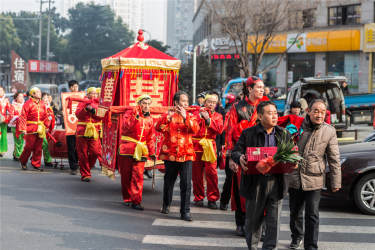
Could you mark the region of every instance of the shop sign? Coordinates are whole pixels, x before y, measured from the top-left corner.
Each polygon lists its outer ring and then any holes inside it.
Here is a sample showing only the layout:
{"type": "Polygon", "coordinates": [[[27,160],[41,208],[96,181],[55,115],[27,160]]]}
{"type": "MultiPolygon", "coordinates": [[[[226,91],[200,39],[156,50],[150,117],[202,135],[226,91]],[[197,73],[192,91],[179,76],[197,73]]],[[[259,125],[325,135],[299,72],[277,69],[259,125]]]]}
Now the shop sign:
{"type": "Polygon", "coordinates": [[[287,37],[287,48],[289,48],[288,52],[292,53],[305,52],[306,52],[306,34],[304,33],[302,34],[288,34],[287,37]]]}
{"type": "Polygon", "coordinates": [[[241,46],[241,42],[237,40],[236,42],[229,38],[221,37],[223,38],[213,38],[211,41],[211,48],[213,51],[220,50],[227,50],[232,48],[236,46],[241,46]]]}
{"type": "Polygon", "coordinates": [[[21,90],[25,90],[26,88],[27,68],[27,64],[16,52],[12,51],[11,52],[11,80],[12,86],[16,87],[16,89],[21,90]]]}
{"type": "Polygon", "coordinates": [[[226,60],[239,59],[240,57],[240,55],[238,54],[215,54],[211,55],[211,60],[226,60]]]}
{"type": "Polygon", "coordinates": [[[375,52],[375,23],[371,23],[369,24],[365,24],[364,29],[364,37],[363,42],[364,40],[363,47],[363,51],[366,52],[375,52]]]}
{"type": "MultiPolygon", "coordinates": [[[[270,43],[266,46],[265,53],[284,53],[289,47],[288,53],[318,52],[341,51],[356,51],[360,50],[361,33],[360,29],[354,29],[350,30],[345,30],[323,31],[309,32],[298,34],[277,34],[270,43]]],[[[255,37],[251,36],[249,38],[248,50],[253,54],[254,49],[250,44],[254,42],[255,37]]],[[[375,52],[375,41],[373,47],[375,52]]],[[[369,30],[370,38],[372,33],[369,30]]],[[[373,27],[374,31],[375,27],[373,27]]]]}
{"type": "Polygon", "coordinates": [[[59,69],[58,64],[57,62],[38,60],[29,60],[29,72],[48,73],[59,73],[59,69]]]}

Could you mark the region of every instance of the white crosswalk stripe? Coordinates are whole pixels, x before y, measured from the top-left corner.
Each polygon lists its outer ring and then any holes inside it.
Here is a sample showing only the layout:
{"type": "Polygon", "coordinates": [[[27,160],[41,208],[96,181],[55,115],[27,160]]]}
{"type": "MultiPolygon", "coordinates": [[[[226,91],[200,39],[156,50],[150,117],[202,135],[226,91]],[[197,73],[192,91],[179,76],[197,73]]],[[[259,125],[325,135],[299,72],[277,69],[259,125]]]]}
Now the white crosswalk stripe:
{"type": "MultiPolygon", "coordinates": [[[[234,232],[235,228],[234,211],[211,210],[206,207],[194,207],[193,201],[191,205],[191,212],[194,220],[190,222],[183,221],[179,219],[179,204],[180,198],[178,181],[177,180],[173,197],[174,204],[170,209],[170,213],[164,217],[160,217],[153,220],[152,227],[155,228],[155,234],[149,234],[144,236],[142,243],[146,245],[153,245],[157,248],[177,248],[191,249],[207,248],[231,249],[238,248],[247,249],[245,238],[235,236],[234,232]]],[[[319,248],[326,250],[354,250],[375,249],[375,241],[363,240],[370,235],[375,235],[375,216],[337,211],[320,211],[320,217],[321,221],[319,229],[320,235],[319,248]],[[336,236],[331,238],[332,235],[336,236]]],[[[281,214],[280,237],[278,244],[278,249],[288,249],[290,242],[290,235],[288,201],[284,199],[283,210],[281,214]]],[[[224,173],[220,170],[219,186],[222,187],[225,177],[224,173]]],[[[191,193],[191,202],[195,198],[191,193]]]]}

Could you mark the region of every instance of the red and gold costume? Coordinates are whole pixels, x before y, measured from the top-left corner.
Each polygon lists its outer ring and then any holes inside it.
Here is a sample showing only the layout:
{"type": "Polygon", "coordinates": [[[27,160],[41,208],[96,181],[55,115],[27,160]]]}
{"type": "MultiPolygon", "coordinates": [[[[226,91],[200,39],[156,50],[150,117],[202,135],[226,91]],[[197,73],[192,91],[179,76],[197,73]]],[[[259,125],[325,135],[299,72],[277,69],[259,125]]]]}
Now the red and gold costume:
{"type": "Polygon", "coordinates": [[[124,202],[131,202],[134,204],[140,204],[142,200],[144,166],[148,156],[155,155],[155,132],[153,118],[148,114],[144,115],[138,106],[133,110],[129,110],[124,114],[123,119],[119,149],[119,171],[121,175],[122,194],[124,202]]]}
{"type": "Polygon", "coordinates": [[[205,172],[207,183],[207,200],[209,201],[216,202],[220,197],[218,185],[217,162],[216,136],[222,133],[223,129],[223,119],[222,115],[216,112],[214,112],[210,115],[209,124],[207,124],[206,120],[200,116],[200,113],[196,114],[198,123],[200,128],[197,134],[193,135],[193,144],[196,155],[196,159],[193,163],[192,173],[193,187],[194,201],[200,201],[204,199],[205,195],[203,180],[203,173],[205,172]]]}
{"type": "Polygon", "coordinates": [[[91,170],[95,165],[97,158],[101,163],[101,147],[100,134],[102,129],[102,125],[101,118],[95,115],[98,107],[98,99],[87,99],[87,97],[84,101],[80,102],[75,113],[78,120],[76,133],[77,141],[77,153],[79,161],[80,171],[82,180],[85,178],[91,178],[91,170]],[[92,113],[88,108],[89,104],[94,111],[92,113]]]}
{"type": "Polygon", "coordinates": [[[161,160],[180,162],[191,161],[195,161],[195,155],[192,137],[192,135],[198,132],[199,126],[197,122],[195,117],[191,114],[187,113],[185,121],[181,115],[174,113],[171,118],[171,122],[167,118],[167,114],[163,115],[156,125],[156,129],[164,134],[164,139],[159,158],[161,160]]]}
{"type": "Polygon", "coordinates": [[[31,162],[33,167],[40,168],[41,164],[42,150],[43,139],[46,138],[46,127],[48,127],[50,123],[48,119],[47,110],[45,105],[43,101],[39,99],[30,98],[23,106],[21,114],[17,122],[16,130],[17,138],[20,133],[24,133],[25,146],[21,155],[19,159],[21,164],[22,165],[26,165],[29,158],[32,152],[32,158],[31,162]]]}

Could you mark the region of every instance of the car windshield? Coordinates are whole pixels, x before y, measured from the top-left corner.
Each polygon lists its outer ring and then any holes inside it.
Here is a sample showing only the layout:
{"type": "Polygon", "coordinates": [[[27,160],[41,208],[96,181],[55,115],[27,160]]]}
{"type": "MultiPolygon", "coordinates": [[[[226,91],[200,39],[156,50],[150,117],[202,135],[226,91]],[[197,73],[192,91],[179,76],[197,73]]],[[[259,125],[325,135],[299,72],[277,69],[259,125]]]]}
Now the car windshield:
{"type": "Polygon", "coordinates": [[[341,93],[341,91],[338,85],[334,83],[327,83],[317,84],[313,83],[315,84],[307,84],[303,86],[302,87],[301,97],[303,98],[309,103],[314,99],[322,98],[328,101],[328,109],[333,113],[338,113],[342,107],[343,101],[343,97],[341,93]]]}

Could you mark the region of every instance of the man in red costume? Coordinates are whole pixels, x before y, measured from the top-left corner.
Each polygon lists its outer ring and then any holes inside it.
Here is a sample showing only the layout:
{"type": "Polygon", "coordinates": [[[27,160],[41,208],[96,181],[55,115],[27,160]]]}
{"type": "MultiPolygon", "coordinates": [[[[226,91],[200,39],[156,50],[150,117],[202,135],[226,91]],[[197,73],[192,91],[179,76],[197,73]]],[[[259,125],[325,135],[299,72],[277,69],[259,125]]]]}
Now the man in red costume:
{"type": "MultiPolygon", "coordinates": [[[[243,89],[244,98],[240,101],[232,105],[231,110],[227,113],[225,122],[226,134],[226,155],[230,158],[231,151],[238,140],[243,130],[256,125],[257,117],[256,107],[262,101],[268,100],[267,96],[263,96],[264,92],[264,82],[255,76],[250,76],[244,84],[243,89]]],[[[225,182],[229,182],[232,177],[232,187],[231,204],[232,210],[235,210],[236,229],[236,233],[241,236],[244,236],[245,215],[246,207],[244,198],[240,196],[239,191],[240,180],[241,176],[239,167],[230,159],[228,161],[228,167],[234,172],[233,177],[227,174],[225,182]]]]}
{"type": "Polygon", "coordinates": [[[145,210],[141,204],[143,187],[143,174],[148,155],[155,159],[155,134],[153,118],[150,115],[150,106],[152,101],[150,96],[146,95],[141,95],[137,100],[137,106],[133,109],[129,110],[124,114],[123,118],[119,150],[119,160],[118,164],[121,177],[122,193],[123,199],[126,205],[131,205],[132,208],[138,210],[145,210]]]}
{"type": "Polygon", "coordinates": [[[90,182],[91,178],[91,170],[95,165],[97,159],[101,157],[101,142],[99,137],[102,127],[101,117],[96,116],[98,105],[97,92],[95,87],[91,87],[87,89],[87,98],[82,102],[78,106],[75,114],[78,120],[76,134],[77,139],[76,141],[77,149],[77,153],[79,161],[81,177],[81,180],[85,182],[90,182]]]}
{"type": "Polygon", "coordinates": [[[46,107],[44,103],[41,99],[41,92],[39,88],[33,87],[29,92],[30,98],[23,106],[21,114],[17,122],[16,133],[17,139],[22,132],[26,135],[24,136],[25,142],[25,146],[21,155],[19,159],[22,169],[25,170],[27,169],[27,162],[32,152],[32,158],[31,163],[35,170],[36,169],[42,171],[41,164],[42,151],[43,139],[46,138],[46,127],[48,127],[49,123],[46,107]]]}
{"type": "Polygon", "coordinates": [[[207,184],[207,193],[208,207],[212,209],[218,209],[216,202],[220,196],[218,185],[217,165],[216,136],[221,134],[223,129],[223,118],[221,114],[215,111],[215,108],[218,101],[218,96],[214,94],[207,94],[204,99],[204,108],[201,108],[196,116],[200,128],[198,133],[194,135],[193,140],[194,148],[196,155],[196,159],[193,163],[192,175],[193,185],[193,190],[195,205],[199,207],[203,207],[203,200],[205,197],[205,193],[203,181],[203,174],[205,171],[207,184]]]}
{"type": "Polygon", "coordinates": [[[161,117],[156,126],[156,129],[164,134],[164,139],[159,157],[165,164],[165,169],[163,193],[163,205],[161,213],[168,214],[170,205],[172,201],[174,185],[178,175],[180,175],[180,194],[181,198],[180,205],[180,209],[181,219],[187,221],[192,221],[190,210],[191,181],[192,175],[192,163],[195,159],[192,136],[198,132],[199,126],[195,117],[191,114],[187,113],[186,109],[189,105],[189,102],[187,93],[182,91],[177,91],[173,98],[175,109],[170,111],[161,117]]]}

